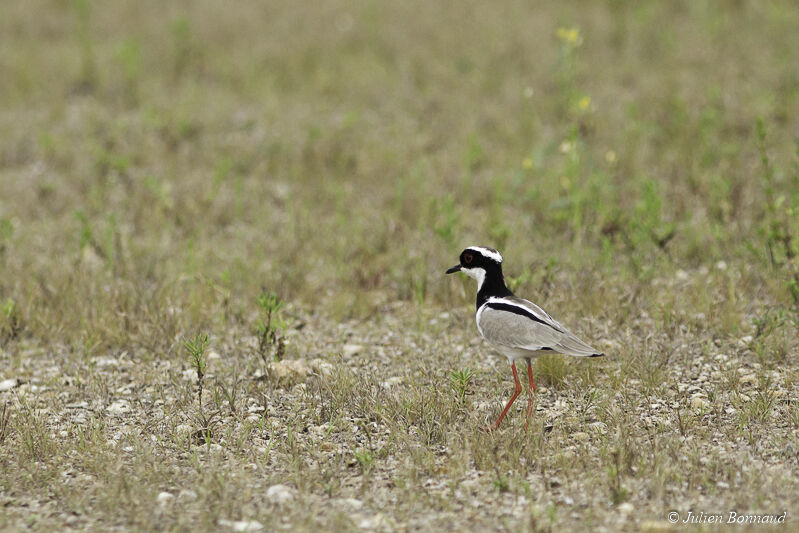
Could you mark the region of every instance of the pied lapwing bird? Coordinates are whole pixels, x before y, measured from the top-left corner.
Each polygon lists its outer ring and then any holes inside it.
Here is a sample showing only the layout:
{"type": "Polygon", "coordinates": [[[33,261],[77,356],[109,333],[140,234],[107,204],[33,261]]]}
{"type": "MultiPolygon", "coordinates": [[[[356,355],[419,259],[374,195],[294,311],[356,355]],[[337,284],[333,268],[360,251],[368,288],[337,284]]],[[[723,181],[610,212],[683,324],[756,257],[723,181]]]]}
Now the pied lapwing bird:
{"type": "Polygon", "coordinates": [[[536,304],[515,296],[505,285],[502,269],[502,256],[496,249],[473,246],[463,250],[460,256],[460,262],[446,271],[447,274],[462,272],[477,280],[476,321],[480,334],[490,345],[507,358],[512,370],[515,383],[514,392],[492,429],[496,430],[522,389],[515,362],[521,359],[526,360],[529,384],[526,424],[531,418],[535,388],[532,372],[532,359],[547,353],[557,353],[581,357],[596,357],[604,355],[581,340],[536,304]]]}

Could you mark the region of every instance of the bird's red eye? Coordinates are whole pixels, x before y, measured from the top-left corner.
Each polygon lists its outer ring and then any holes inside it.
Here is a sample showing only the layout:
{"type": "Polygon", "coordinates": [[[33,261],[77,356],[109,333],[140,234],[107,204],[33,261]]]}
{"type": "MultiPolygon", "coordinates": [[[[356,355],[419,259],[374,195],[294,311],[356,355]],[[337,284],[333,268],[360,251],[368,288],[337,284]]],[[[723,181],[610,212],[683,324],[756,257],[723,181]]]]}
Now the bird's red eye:
{"type": "Polygon", "coordinates": [[[469,264],[472,262],[473,258],[472,254],[466,253],[468,254],[464,254],[463,260],[464,258],[464,263],[469,264]]]}

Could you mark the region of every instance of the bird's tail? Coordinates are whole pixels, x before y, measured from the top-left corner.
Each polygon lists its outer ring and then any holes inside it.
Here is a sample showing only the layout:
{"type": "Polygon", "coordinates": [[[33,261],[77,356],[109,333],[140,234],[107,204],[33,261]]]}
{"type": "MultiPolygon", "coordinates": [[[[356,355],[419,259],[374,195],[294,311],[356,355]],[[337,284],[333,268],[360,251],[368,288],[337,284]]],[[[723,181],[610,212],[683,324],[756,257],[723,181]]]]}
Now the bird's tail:
{"type": "Polygon", "coordinates": [[[587,344],[571,333],[567,333],[560,341],[555,350],[566,355],[581,357],[599,357],[605,354],[587,344]]]}

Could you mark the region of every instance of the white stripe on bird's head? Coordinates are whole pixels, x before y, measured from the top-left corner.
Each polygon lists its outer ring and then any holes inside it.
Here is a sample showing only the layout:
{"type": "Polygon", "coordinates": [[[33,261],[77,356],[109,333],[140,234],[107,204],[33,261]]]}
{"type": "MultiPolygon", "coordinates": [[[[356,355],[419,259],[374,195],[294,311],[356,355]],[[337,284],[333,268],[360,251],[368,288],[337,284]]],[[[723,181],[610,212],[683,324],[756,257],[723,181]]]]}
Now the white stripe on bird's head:
{"type": "Polygon", "coordinates": [[[497,262],[498,263],[502,263],[502,256],[497,250],[490,248],[479,246],[469,246],[466,250],[472,251],[480,254],[497,262]]]}

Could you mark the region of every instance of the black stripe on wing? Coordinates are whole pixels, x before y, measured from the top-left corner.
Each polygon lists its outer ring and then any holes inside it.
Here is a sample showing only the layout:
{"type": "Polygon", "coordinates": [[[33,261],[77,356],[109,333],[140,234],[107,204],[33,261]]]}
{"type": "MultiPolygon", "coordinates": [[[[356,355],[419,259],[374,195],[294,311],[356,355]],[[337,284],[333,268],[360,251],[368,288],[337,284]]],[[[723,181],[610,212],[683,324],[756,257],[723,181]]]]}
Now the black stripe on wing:
{"type": "Polygon", "coordinates": [[[552,324],[540,318],[530,311],[522,307],[512,304],[500,302],[495,302],[489,301],[486,305],[492,309],[505,311],[526,317],[536,322],[540,323],[557,331],[560,333],[564,333],[563,331],[552,324]]]}

